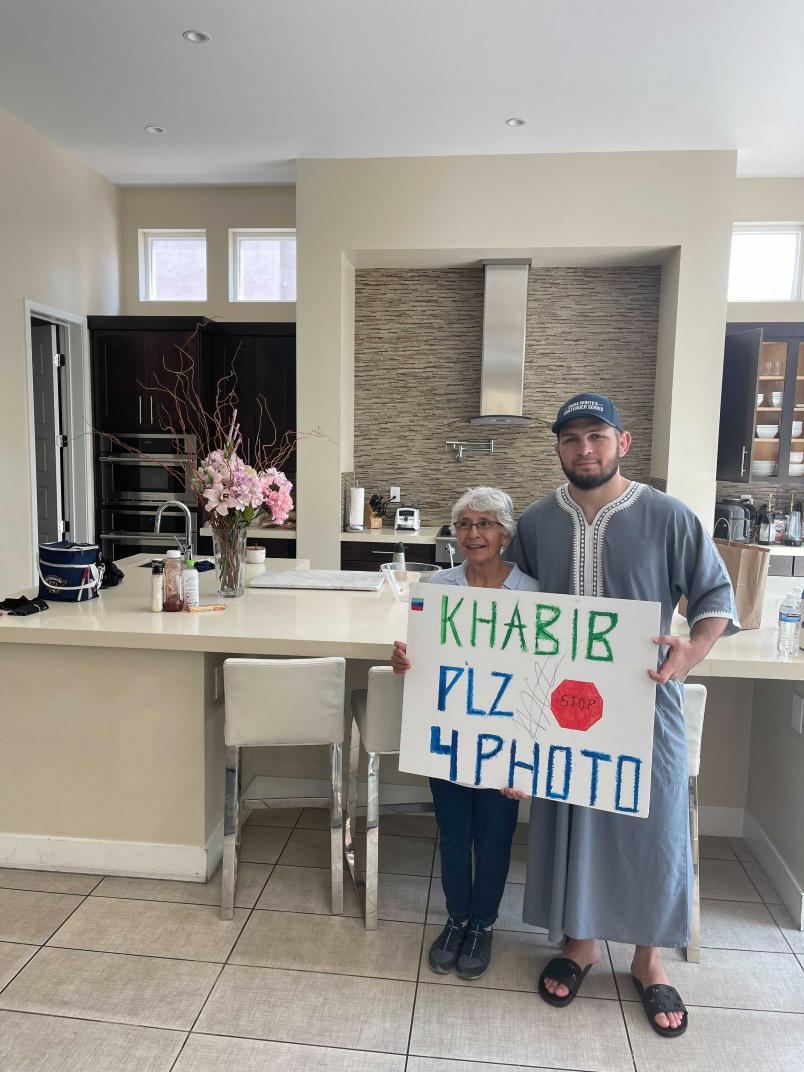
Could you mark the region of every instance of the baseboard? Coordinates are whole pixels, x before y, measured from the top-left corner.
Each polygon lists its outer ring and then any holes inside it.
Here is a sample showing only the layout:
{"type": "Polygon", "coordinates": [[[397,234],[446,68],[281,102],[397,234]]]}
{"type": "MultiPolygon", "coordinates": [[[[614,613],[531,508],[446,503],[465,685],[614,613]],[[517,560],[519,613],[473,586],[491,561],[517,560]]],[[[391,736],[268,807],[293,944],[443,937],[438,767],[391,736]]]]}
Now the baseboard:
{"type": "Polygon", "coordinates": [[[797,928],[804,929],[804,890],[769,837],[750,812],[746,809],[743,837],[785,904],[797,928]]]}
{"type": "Polygon", "coordinates": [[[699,831],[701,835],[729,837],[743,837],[745,808],[735,807],[700,805],[699,810],[699,831]]]}
{"type": "MultiPolygon", "coordinates": [[[[204,882],[208,876],[209,849],[199,846],[147,843],[30,835],[0,834],[0,867],[96,874],[102,875],[198,881],[204,882]]],[[[210,840],[214,843],[217,830],[210,840]]]]}

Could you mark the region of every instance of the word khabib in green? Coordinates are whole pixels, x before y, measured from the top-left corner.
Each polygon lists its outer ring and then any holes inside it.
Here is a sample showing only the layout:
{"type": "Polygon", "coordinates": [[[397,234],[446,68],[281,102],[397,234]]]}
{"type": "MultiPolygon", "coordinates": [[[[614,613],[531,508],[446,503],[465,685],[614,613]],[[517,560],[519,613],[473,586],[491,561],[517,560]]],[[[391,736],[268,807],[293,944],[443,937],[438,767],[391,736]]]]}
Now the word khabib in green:
{"type": "MultiPolygon", "coordinates": [[[[452,644],[457,647],[486,647],[503,651],[514,640],[518,643],[521,651],[547,657],[556,656],[562,653],[562,640],[558,634],[558,627],[562,614],[561,608],[549,603],[537,602],[533,608],[533,615],[525,624],[517,601],[508,621],[498,621],[497,600],[491,600],[487,607],[478,608],[478,599],[473,599],[461,613],[466,597],[460,596],[452,606],[450,596],[444,593],[441,598],[440,625],[440,645],[452,644]],[[532,631],[532,650],[528,642],[528,631],[532,631]]],[[[565,650],[568,643],[570,656],[573,661],[581,655],[585,660],[610,663],[615,660],[611,639],[619,619],[617,612],[590,610],[583,613],[576,608],[572,611],[568,637],[563,642],[565,650]]],[[[562,623],[564,633],[568,624],[562,623]]]]}

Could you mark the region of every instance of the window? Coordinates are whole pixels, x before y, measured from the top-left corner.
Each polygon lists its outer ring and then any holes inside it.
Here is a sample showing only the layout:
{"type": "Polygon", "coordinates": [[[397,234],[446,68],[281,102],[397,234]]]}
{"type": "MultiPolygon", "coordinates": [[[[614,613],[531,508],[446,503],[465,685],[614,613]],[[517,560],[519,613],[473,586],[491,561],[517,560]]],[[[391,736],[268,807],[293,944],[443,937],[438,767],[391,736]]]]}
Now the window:
{"type": "Polygon", "coordinates": [[[801,299],[802,267],[802,225],[794,224],[739,225],[733,229],[728,288],[728,301],[793,301],[801,299]]]}
{"type": "Polygon", "coordinates": [[[207,296],[206,261],[206,230],[139,230],[140,277],[140,301],[206,301],[207,296]]]}
{"type": "Polygon", "coordinates": [[[229,230],[230,302],[292,302],[296,300],[296,235],[293,229],[268,229],[251,228],[229,230]]]}

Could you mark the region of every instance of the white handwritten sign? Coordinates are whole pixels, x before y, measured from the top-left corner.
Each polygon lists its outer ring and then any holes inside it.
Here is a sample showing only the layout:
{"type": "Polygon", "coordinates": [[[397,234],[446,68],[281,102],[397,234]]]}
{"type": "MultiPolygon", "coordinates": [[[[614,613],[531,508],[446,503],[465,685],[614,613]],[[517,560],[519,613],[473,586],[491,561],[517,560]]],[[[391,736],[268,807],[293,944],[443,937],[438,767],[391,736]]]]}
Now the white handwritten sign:
{"type": "Polygon", "coordinates": [[[650,639],[659,633],[659,603],[417,583],[411,586],[407,642],[412,667],[405,679],[399,770],[490,789],[511,786],[536,796],[642,818],[649,814],[655,687],[646,670],[656,664],[657,649],[650,639]]]}

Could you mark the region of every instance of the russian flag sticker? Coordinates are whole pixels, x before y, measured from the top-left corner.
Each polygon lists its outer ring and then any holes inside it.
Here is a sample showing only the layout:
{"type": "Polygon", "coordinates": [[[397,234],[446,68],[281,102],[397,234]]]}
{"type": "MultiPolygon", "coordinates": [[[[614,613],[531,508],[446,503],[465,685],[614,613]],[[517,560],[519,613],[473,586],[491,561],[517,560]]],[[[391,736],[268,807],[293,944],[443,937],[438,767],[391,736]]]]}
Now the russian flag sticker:
{"type": "Polygon", "coordinates": [[[420,598],[415,598],[411,600],[410,606],[412,611],[422,611],[424,606],[424,600],[420,598]]]}

